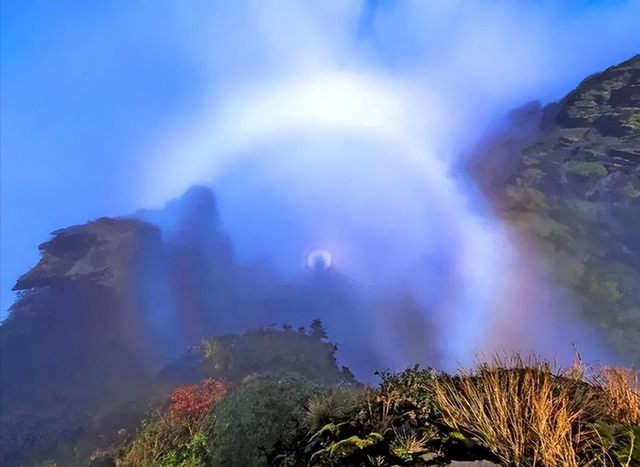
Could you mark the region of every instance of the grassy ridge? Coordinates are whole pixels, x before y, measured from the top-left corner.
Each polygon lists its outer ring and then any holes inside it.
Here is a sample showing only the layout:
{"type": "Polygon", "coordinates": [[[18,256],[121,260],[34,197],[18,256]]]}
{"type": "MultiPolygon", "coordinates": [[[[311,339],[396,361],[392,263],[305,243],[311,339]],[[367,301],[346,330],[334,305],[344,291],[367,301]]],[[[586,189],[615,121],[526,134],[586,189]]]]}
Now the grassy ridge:
{"type": "MultiPolygon", "coordinates": [[[[544,467],[587,466],[628,467],[640,465],[640,405],[637,374],[630,370],[610,367],[585,367],[579,359],[573,367],[564,370],[544,360],[513,354],[479,362],[473,369],[462,369],[453,375],[415,367],[398,374],[380,372],[381,382],[377,387],[319,383],[295,373],[276,372],[248,377],[229,386],[229,391],[212,401],[203,417],[182,417],[192,422],[189,428],[179,428],[166,422],[175,406],[175,400],[150,423],[142,427],[137,437],[116,454],[117,464],[128,467],[268,466],[336,466],[431,465],[452,459],[467,460],[485,458],[505,466],[544,467]],[[137,455],[143,442],[145,456],[137,455]],[[182,437],[172,437],[167,433],[184,433],[182,437]]],[[[215,387],[227,389],[227,382],[215,387]]],[[[183,402],[182,407],[198,406],[183,402]]]]}

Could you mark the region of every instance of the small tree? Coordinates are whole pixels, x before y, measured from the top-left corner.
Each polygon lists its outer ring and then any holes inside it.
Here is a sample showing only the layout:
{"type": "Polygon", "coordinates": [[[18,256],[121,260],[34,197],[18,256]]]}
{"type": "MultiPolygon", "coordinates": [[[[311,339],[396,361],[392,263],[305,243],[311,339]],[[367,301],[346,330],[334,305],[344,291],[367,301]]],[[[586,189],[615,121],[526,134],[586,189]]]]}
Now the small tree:
{"type": "Polygon", "coordinates": [[[311,323],[310,327],[309,336],[319,340],[328,338],[326,331],[319,319],[314,319],[311,323]]]}

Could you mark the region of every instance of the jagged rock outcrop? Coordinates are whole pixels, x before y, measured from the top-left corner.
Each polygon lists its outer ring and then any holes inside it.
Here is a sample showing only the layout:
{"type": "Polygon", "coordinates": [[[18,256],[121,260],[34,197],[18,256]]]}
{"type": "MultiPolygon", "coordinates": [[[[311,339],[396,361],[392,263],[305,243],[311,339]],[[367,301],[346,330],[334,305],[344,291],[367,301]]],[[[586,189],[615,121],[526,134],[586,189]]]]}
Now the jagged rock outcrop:
{"type": "MultiPolygon", "coordinates": [[[[53,238],[39,246],[42,256],[36,266],[19,278],[14,288],[21,295],[0,327],[1,463],[10,467],[41,461],[48,458],[69,458],[76,454],[59,451],[75,445],[96,447],[116,436],[120,428],[135,426],[149,402],[161,392],[189,378],[189,372],[168,379],[157,373],[161,367],[206,337],[256,328],[269,319],[285,323],[316,318],[317,306],[311,306],[318,294],[301,284],[285,283],[271,271],[235,265],[231,242],[221,228],[214,195],[209,188],[194,187],[179,199],[169,202],[164,210],[139,213],[139,217],[157,222],[163,230],[141,219],[105,218],[53,232],[53,238]]],[[[335,291],[330,296],[335,300],[338,295],[335,291]]],[[[87,458],[91,452],[81,452],[87,458]]]]}
{"type": "Polygon", "coordinates": [[[38,246],[42,256],[38,264],[28,272],[19,278],[13,290],[24,290],[80,281],[86,281],[108,287],[123,287],[130,283],[132,267],[152,244],[158,245],[161,241],[158,229],[150,224],[138,220],[102,218],[95,221],[58,230],[53,232],[53,239],[38,246]]]}
{"type": "Polygon", "coordinates": [[[2,465],[13,466],[44,458],[74,439],[91,439],[107,422],[109,414],[115,407],[144,396],[153,385],[149,384],[159,364],[153,351],[154,340],[137,304],[136,293],[139,272],[149,267],[163,251],[159,230],[150,224],[135,220],[102,218],[92,222],[56,231],[52,240],[40,245],[43,257],[32,270],[19,278],[14,289],[22,292],[0,329],[1,459],[2,465]]]}
{"type": "MultiPolygon", "coordinates": [[[[160,212],[145,213],[164,227],[164,231],[143,220],[105,218],[53,232],[53,238],[39,246],[43,256],[35,267],[18,279],[15,288],[21,295],[0,328],[0,390],[3,398],[0,413],[0,462],[8,467],[42,463],[47,459],[62,459],[79,466],[96,448],[117,439],[122,428],[134,430],[151,400],[200,374],[197,366],[178,364],[158,373],[162,365],[205,337],[260,326],[266,318],[286,322],[293,316],[309,322],[322,304],[346,301],[335,289],[334,281],[326,285],[319,277],[307,284],[285,283],[270,271],[236,265],[229,237],[221,230],[213,194],[209,189],[195,188],[160,212]],[[317,296],[328,296],[320,303],[317,296]]],[[[314,340],[290,329],[286,333],[258,332],[309,340],[314,340]]],[[[277,353],[269,357],[277,363],[283,357],[277,353]]],[[[336,349],[322,341],[323,348],[336,349]]]]}
{"type": "Polygon", "coordinates": [[[637,135],[640,130],[640,56],[637,55],[629,60],[608,69],[603,72],[591,76],[585,80],[571,93],[563,100],[561,108],[556,118],[557,125],[564,128],[593,128],[602,136],[619,138],[637,135]]]}
{"type": "Polygon", "coordinates": [[[135,213],[135,217],[159,226],[165,242],[167,254],[165,267],[169,274],[163,279],[156,276],[152,281],[163,281],[172,292],[173,314],[180,320],[176,324],[184,334],[183,346],[196,344],[201,340],[215,333],[231,331],[232,324],[228,319],[238,314],[238,304],[236,299],[235,284],[236,266],[234,262],[234,254],[231,240],[222,229],[215,195],[210,188],[202,186],[193,186],[179,198],[168,201],[161,210],[145,210],[135,213]]]}
{"type": "Polygon", "coordinates": [[[492,185],[488,191],[501,215],[523,231],[533,234],[538,239],[540,248],[553,262],[561,281],[581,298],[585,318],[602,328],[612,346],[630,362],[640,366],[640,54],[631,59],[588,78],[560,102],[548,106],[535,116],[537,124],[529,134],[530,139],[517,138],[523,131],[519,128],[509,128],[496,140],[513,142],[508,156],[514,163],[511,175],[492,185]]]}

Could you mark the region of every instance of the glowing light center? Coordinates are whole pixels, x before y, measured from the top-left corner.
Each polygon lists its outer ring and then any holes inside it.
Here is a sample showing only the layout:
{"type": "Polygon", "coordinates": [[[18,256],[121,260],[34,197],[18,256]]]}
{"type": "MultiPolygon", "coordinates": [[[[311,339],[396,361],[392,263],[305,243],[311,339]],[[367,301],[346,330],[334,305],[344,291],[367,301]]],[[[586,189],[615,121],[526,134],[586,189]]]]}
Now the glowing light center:
{"type": "Polygon", "coordinates": [[[332,259],[330,253],[325,250],[320,249],[314,251],[309,254],[307,261],[308,267],[315,270],[320,269],[328,269],[331,265],[332,259]]]}

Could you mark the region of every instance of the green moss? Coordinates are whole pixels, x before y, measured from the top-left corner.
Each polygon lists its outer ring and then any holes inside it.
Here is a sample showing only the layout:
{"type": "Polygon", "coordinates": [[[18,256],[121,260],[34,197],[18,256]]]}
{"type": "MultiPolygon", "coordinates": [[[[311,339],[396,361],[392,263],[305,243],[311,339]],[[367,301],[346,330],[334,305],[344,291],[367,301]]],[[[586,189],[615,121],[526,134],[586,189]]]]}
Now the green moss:
{"type": "Polygon", "coordinates": [[[601,162],[588,162],[575,160],[571,160],[564,163],[562,167],[566,173],[568,173],[585,176],[601,178],[608,175],[608,170],[601,162]]]}
{"type": "Polygon", "coordinates": [[[348,438],[334,442],[325,448],[314,453],[311,457],[311,459],[324,454],[328,454],[335,457],[342,458],[349,457],[364,450],[372,447],[384,440],[383,436],[376,432],[371,432],[361,439],[358,435],[354,435],[348,438]]]}
{"type": "Polygon", "coordinates": [[[629,197],[634,198],[640,197],[640,190],[636,189],[630,182],[623,190],[624,194],[629,197]]]}
{"type": "Polygon", "coordinates": [[[603,82],[601,87],[587,90],[586,92],[581,93],[575,103],[567,108],[567,112],[570,117],[588,120],[592,120],[603,114],[600,106],[609,99],[610,94],[610,90],[603,82]]]}
{"type": "Polygon", "coordinates": [[[625,122],[625,126],[627,126],[639,132],[640,132],[640,109],[633,109],[631,112],[629,119],[625,122]]]}
{"type": "Polygon", "coordinates": [[[471,447],[475,444],[473,440],[458,431],[451,431],[447,436],[447,442],[455,446],[459,449],[467,450],[473,448],[471,447]]]}
{"type": "Polygon", "coordinates": [[[453,431],[448,434],[449,438],[453,440],[466,442],[467,440],[467,438],[461,433],[457,431],[453,431]]]}
{"type": "Polygon", "coordinates": [[[592,293],[606,296],[614,300],[618,300],[623,296],[619,289],[616,281],[608,279],[609,280],[600,280],[593,275],[589,276],[589,289],[592,293]]]}
{"type": "Polygon", "coordinates": [[[324,435],[328,433],[335,435],[339,435],[340,427],[343,424],[328,423],[315,433],[310,439],[311,440],[324,435]]]}
{"type": "Polygon", "coordinates": [[[378,433],[373,432],[366,435],[364,439],[354,435],[347,439],[336,442],[329,448],[332,455],[339,457],[348,457],[358,452],[371,447],[377,444],[383,440],[383,436],[378,433]]]}
{"type": "Polygon", "coordinates": [[[532,211],[549,208],[548,207],[544,193],[534,188],[529,188],[509,187],[506,192],[507,196],[511,199],[515,209],[523,209],[532,211]]]}
{"type": "Polygon", "coordinates": [[[580,219],[589,222],[594,222],[598,220],[606,206],[601,203],[595,203],[586,201],[579,199],[571,198],[564,201],[570,211],[580,219]]]}

